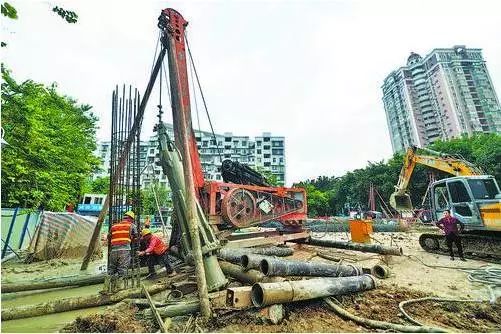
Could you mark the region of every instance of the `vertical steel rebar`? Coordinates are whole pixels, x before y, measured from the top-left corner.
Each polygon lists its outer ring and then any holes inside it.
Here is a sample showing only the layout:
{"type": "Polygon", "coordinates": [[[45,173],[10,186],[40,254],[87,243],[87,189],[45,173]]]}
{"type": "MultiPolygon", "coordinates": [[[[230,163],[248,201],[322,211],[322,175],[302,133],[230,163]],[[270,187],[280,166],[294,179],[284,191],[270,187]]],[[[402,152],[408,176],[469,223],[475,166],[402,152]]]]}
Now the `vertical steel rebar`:
{"type": "MultiPolygon", "coordinates": [[[[110,166],[110,186],[108,207],[109,213],[109,221],[110,225],[114,222],[122,219],[125,212],[130,210],[135,213],[135,223],[137,231],[140,232],[140,189],[139,168],[140,158],[139,154],[140,142],[140,131],[133,132],[134,121],[137,115],[139,104],[139,96],[136,88],[133,96],[132,91],[132,87],[123,85],[121,89],[121,97],[119,97],[118,85],[113,93],[112,110],[112,127],[111,144],[112,150],[110,166]],[[121,169],[119,165],[121,156],[125,155],[128,157],[121,162],[125,165],[121,169]],[[134,136],[132,141],[128,146],[127,139],[130,136],[134,136]]],[[[139,277],[140,263],[136,253],[139,246],[139,239],[137,238],[132,241],[131,270],[128,274],[129,279],[126,283],[126,287],[139,287],[139,277]]],[[[110,244],[108,244],[108,254],[110,251],[110,244]]]]}

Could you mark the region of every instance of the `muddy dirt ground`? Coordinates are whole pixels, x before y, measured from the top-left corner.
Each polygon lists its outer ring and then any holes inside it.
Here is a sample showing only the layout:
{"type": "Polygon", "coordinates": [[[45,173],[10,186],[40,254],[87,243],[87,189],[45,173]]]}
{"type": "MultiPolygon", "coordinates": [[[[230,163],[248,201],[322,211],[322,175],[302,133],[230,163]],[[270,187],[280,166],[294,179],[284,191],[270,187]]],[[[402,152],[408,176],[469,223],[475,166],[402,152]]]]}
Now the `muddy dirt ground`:
{"type": "MultiPolygon", "coordinates": [[[[410,325],[398,311],[398,302],[410,299],[429,296],[460,298],[488,299],[490,295],[485,285],[470,282],[465,268],[472,269],[490,266],[497,268],[501,266],[475,260],[451,262],[448,257],[424,252],[418,244],[419,231],[382,233],[373,233],[374,242],[402,247],[405,256],[383,256],[375,254],[291,244],[295,249],[294,258],[332,263],[318,255],[323,253],[342,260],[346,263],[352,262],[367,269],[379,263],[386,263],[391,271],[390,278],[378,281],[379,285],[377,289],[354,295],[338,298],[344,308],[353,314],[371,319],[410,325]]],[[[239,311],[219,311],[218,316],[205,324],[195,317],[173,317],[170,331],[175,332],[207,331],[216,332],[365,332],[374,330],[359,325],[351,321],[343,319],[328,309],[322,301],[310,301],[284,305],[285,315],[281,323],[274,325],[259,315],[255,310],[239,311]]],[[[451,331],[472,332],[501,332],[501,308],[500,301],[493,305],[486,303],[460,303],[427,301],[406,306],[406,311],[417,320],[427,325],[441,327],[451,331]]],[[[121,312],[107,311],[89,316],[82,316],[67,325],[65,331],[92,332],[130,332],[155,331],[151,324],[138,322],[135,318],[133,309],[121,312]]],[[[2,281],[6,282],[36,276],[41,277],[67,275],[73,268],[77,271],[78,263],[56,260],[29,266],[18,264],[10,266],[2,266],[2,281]]],[[[327,239],[348,240],[350,236],[346,233],[314,233],[314,237],[327,239]]],[[[11,307],[22,300],[23,304],[29,297],[30,293],[26,292],[12,299],[3,295],[2,300],[11,307]]],[[[94,263],[88,274],[101,271],[101,263],[94,263]]],[[[495,289],[494,293],[501,296],[501,291],[495,289]]]]}

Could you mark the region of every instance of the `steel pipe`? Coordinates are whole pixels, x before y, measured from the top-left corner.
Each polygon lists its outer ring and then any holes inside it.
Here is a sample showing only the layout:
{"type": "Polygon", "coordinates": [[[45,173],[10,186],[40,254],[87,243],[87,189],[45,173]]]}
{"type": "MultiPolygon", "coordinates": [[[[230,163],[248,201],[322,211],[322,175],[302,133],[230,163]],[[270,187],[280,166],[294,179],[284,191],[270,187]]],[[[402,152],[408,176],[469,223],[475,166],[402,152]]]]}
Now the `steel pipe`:
{"type": "Polygon", "coordinates": [[[272,247],[250,248],[235,248],[231,249],[227,248],[220,249],[218,253],[218,258],[227,261],[240,264],[243,255],[258,254],[262,255],[275,256],[283,257],[292,255],[294,251],[289,247],[278,247],[274,246],[272,247]]]}
{"type": "Polygon", "coordinates": [[[363,273],[362,268],[349,264],[331,264],[316,262],[306,262],[302,261],[281,259],[268,257],[269,258],[263,258],[260,263],[260,271],[267,276],[317,276],[315,277],[324,276],[332,277],[343,276],[358,276],[363,273]]]}
{"type": "Polygon", "coordinates": [[[240,263],[244,270],[256,269],[260,270],[260,264],[263,259],[267,259],[274,258],[276,257],[265,256],[267,255],[251,254],[245,254],[241,256],[241,258],[240,263]]]}
{"type": "Polygon", "coordinates": [[[219,264],[224,274],[237,280],[243,283],[252,284],[259,282],[273,282],[286,280],[282,277],[268,277],[264,275],[260,272],[256,270],[252,270],[244,271],[242,267],[228,262],[220,261],[219,260],[219,264]]]}
{"type": "Polygon", "coordinates": [[[263,307],[268,305],[285,303],[331,296],[347,294],[374,289],[377,285],[374,277],[366,274],[361,276],[330,278],[316,278],[307,280],[279,282],[275,283],[257,283],[252,286],[251,295],[251,299],[254,306],[259,307],[263,307]]]}
{"type": "Polygon", "coordinates": [[[351,250],[388,255],[394,255],[399,256],[403,255],[402,248],[392,247],[387,246],[378,244],[363,244],[350,242],[330,240],[326,240],[310,238],[302,242],[310,245],[351,250]]]}
{"type": "Polygon", "coordinates": [[[377,264],[371,268],[371,274],[380,279],[384,279],[389,277],[390,275],[390,268],[385,265],[379,264],[377,264]]]}

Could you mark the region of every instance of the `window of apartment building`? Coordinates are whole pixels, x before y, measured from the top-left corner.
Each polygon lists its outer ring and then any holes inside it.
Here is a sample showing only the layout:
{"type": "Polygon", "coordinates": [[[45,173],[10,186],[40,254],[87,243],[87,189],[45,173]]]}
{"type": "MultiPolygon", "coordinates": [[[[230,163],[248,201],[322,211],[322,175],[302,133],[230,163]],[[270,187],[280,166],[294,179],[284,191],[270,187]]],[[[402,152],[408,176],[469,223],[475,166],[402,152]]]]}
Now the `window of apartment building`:
{"type": "Polygon", "coordinates": [[[262,143],[261,141],[257,141],[256,144],[259,148],[260,147],[262,143]]]}
{"type": "Polygon", "coordinates": [[[262,148],[265,150],[270,150],[270,146],[268,145],[266,145],[262,148]]]}
{"type": "Polygon", "coordinates": [[[271,165],[270,162],[264,162],[264,167],[269,167],[271,165]]]}
{"type": "Polygon", "coordinates": [[[239,142],[240,141],[236,140],[234,142],[233,140],[233,145],[236,146],[238,146],[239,142]]]}
{"type": "Polygon", "coordinates": [[[272,160],[273,163],[276,163],[276,160],[278,159],[274,158],[272,160]]]}
{"type": "Polygon", "coordinates": [[[269,142],[270,141],[270,137],[264,137],[263,140],[265,142],[269,142]]]}
{"type": "Polygon", "coordinates": [[[283,146],[283,142],[281,141],[272,141],[272,146],[275,147],[281,147],[283,146]]]}
{"type": "Polygon", "coordinates": [[[154,161],[154,157],[148,157],[148,161],[149,163],[153,163],[154,161]]]}
{"type": "Polygon", "coordinates": [[[279,162],[282,163],[284,162],[284,159],[283,158],[279,158],[279,162]]]}
{"type": "Polygon", "coordinates": [[[242,141],[242,146],[245,147],[247,146],[248,142],[246,141],[242,141]]]}
{"type": "Polygon", "coordinates": [[[264,154],[264,158],[270,158],[270,154],[264,154]]]}
{"type": "Polygon", "coordinates": [[[231,149],[231,146],[230,145],[226,145],[225,144],[224,149],[231,149]]]}
{"type": "Polygon", "coordinates": [[[257,149],[256,153],[257,151],[257,154],[262,154],[262,150],[261,149],[257,149]]]}
{"type": "Polygon", "coordinates": [[[226,137],[225,140],[225,142],[231,142],[232,138],[230,137],[226,137]]]}
{"type": "Polygon", "coordinates": [[[261,163],[262,161],[262,159],[261,158],[257,158],[256,161],[257,163],[261,163]]]}
{"type": "Polygon", "coordinates": [[[229,154],[225,154],[224,157],[227,158],[227,159],[231,157],[231,155],[229,154]]]}
{"type": "Polygon", "coordinates": [[[272,154],[277,155],[283,155],[283,150],[281,149],[272,149],[272,154]]]}
{"type": "Polygon", "coordinates": [[[149,151],[150,154],[154,154],[154,148],[151,148],[149,151]]]}
{"type": "Polygon", "coordinates": [[[214,140],[210,140],[210,145],[216,145],[216,141],[214,140]]]}

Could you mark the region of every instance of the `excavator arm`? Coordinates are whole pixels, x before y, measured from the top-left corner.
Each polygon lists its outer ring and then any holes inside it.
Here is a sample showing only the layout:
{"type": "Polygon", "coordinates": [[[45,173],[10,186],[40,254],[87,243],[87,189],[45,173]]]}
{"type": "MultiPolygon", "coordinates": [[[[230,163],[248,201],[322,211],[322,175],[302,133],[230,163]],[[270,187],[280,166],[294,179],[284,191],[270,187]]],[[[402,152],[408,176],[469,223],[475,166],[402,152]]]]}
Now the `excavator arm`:
{"type": "Polygon", "coordinates": [[[439,152],[424,148],[423,150],[434,155],[424,155],[416,154],[417,148],[415,147],[409,147],[404,158],[404,162],[399,177],[398,184],[395,186],[396,190],[390,197],[390,205],[397,211],[412,211],[412,203],[410,197],[406,192],[411,178],[416,165],[419,164],[426,166],[457,176],[481,175],[484,174],[482,170],[461,157],[448,155],[439,152]]]}

